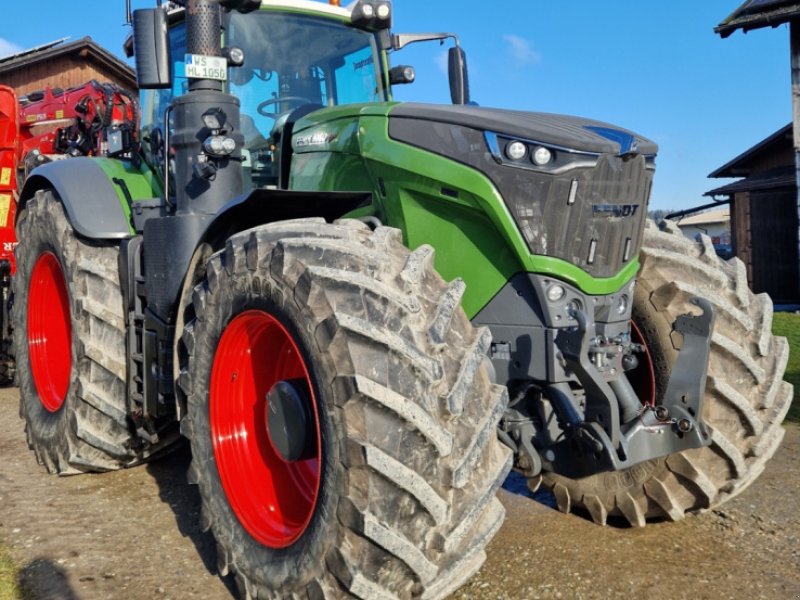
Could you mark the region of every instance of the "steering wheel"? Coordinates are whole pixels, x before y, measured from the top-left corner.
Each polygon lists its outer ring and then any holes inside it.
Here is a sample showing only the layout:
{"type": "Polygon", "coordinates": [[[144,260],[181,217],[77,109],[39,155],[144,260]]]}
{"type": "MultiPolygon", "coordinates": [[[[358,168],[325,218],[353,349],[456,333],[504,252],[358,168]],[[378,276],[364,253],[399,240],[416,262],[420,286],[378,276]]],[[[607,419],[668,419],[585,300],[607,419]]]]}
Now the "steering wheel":
{"type": "Polygon", "coordinates": [[[270,112],[265,109],[268,107],[283,102],[294,103],[298,106],[312,103],[312,101],[304,97],[298,96],[285,96],[283,97],[278,97],[272,98],[260,103],[257,107],[257,113],[263,116],[272,118],[277,120],[280,113],[276,112],[270,112]]]}

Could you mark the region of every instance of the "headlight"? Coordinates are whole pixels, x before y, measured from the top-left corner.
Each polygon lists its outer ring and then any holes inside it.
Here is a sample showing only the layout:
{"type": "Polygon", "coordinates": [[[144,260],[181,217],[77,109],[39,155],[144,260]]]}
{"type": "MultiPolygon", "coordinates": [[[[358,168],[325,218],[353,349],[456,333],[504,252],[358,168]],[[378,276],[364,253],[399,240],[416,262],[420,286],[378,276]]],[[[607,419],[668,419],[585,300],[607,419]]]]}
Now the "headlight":
{"type": "Polygon", "coordinates": [[[627,312],[629,305],[629,300],[628,296],[623,294],[620,298],[618,304],[617,311],[619,315],[623,315],[627,312]]]}
{"type": "Polygon", "coordinates": [[[385,20],[389,18],[391,14],[391,9],[389,4],[385,3],[382,3],[377,6],[377,17],[382,20],[385,20]]]}
{"type": "Polygon", "coordinates": [[[564,298],[566,291],[564,287],[558,284],[550,286],[547,290],[547,297],[549,301],[553,302],[557,302],[564,298]]]}
{"type": "Polygon", "coordinates": [[[527,148],[525,144],[521,142],[517,141],[512,141],[507,145],[506,150],[506,154],[510,160],[519,160],[525,157],[527,152],[527,148]]]}
{"type": "Polygon", "coordinates": [[[223,55],[228,59],[229,65],[234,67],[243,65],[245,61],[245,53],[241,48],[237,47],[232,47],[223,49],[223,55]]]}
{"type": "Polygon", "coordinates": [[[220,157],[230,155],[236,148],[236,143],[232,138],[220,136],[211,136],[204,141],[203,146],[206,153],[212,156],[220,157]]]}
{"type": "Polygon", "coordinates": [[[364,4],[361,8],[362,14],[364,18],[371,19],[373,18],[375,14],[374,10],[374,6],[370,4],[364,4]]]}
{"type": "Polygon", "coordinates": [[[223,112],[221,108],[210,108],[205,112],[203,114],[203,125],[212,131],[216,131],[225,127],[225,123],[228,119],[227,115],[223,112]]]}
{"type": "Polygon", "coordinates": [[[548,164],[552,161],[553,157],[552,152],[548,149],[544,147],[540,146],[535,149],[532,156],[532,159],[535,164],[539,166],[543,166],[548,164]]]}

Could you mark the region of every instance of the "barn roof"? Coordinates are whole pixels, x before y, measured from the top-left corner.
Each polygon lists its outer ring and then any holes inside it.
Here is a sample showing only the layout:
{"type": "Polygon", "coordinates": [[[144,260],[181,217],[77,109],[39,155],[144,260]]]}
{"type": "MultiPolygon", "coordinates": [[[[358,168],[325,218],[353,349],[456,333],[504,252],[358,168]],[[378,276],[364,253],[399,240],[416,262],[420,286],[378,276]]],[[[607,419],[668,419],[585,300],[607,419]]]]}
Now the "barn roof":
{"type": "Polygon", "coordinates": [[[792,166],[785,166],[769,170],[740,180],[707,192],[703,195],[708,197],[721,196],[730,196],[736,193],[743,192],[763,191],[767,190],[783,188],[793,188],[796,184],[796,169],[792,166]]]}
{"type": "Polygon", "coordinates": [[[0,58],[0,75],[7,74],[22,68],[45,61],[51,61],[61,56],[75,54],[89,58],[107,68],[117,75],[121,81],[128,82],[129,89],[136,89],[136,75],[131,67],[87,36],[72,42],[67,42],[65,38],[16,53],[12,55],[0,58]]]}
{"type": "Polygon", "coordinates": [[[740,28],[743,32],[768,26],[775,27],[800,17],[800,2],[793,0],[747,0],[741,5],[719,25],[715,28],[715,32],[719,34],[722,38],[726,38],[740,28]]]}

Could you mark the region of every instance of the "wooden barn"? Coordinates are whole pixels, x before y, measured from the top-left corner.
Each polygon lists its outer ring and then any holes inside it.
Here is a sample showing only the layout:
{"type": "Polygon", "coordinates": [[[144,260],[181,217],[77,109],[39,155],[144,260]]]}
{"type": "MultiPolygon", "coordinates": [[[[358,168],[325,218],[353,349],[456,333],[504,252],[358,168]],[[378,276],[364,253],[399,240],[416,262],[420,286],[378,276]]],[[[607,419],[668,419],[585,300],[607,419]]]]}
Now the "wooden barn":
{"type": "Polygon", "coordinates": [[[135,71],[124,62],[96,43],[89,36],[75,41],[60,40],[46,44],[0,59],[0,83],[13,88],[20,97],[32,92],[42,90],[47,87],[60,88],[74,87],[93,79],[102,82],[112,82],[130,91],[137,90],[135,71]]]}
{"type": "Polygon", "coordinates": [[[710,174],[711,178],[741,178],[734,182],[705,193],[716,200],[730,203],[731,229],[733,252],[746,264],[749,283],[755,292],[767,292],[776,303],[794,304],[800,300],[798,289],[798,215],[792,125],[787,125],[710,174]]]}
{"type": "Polygon", "coordinates": [[[731,199],[731,219],[737,254],[747,263],[749,281],[756,292],[768,292],[776,303],[796,304],[800,299],[800,266],[798,224],[800,168],[800,0],[746,0],[714,29],[724,39],[738,31],[745,32],[788,24],[790,43],[789,65],[791,70],[793,123],[777,132],[713,173],[711,177],[744,177],[741,181],[712,191],[708,194],[726,196],[731,199]]]}

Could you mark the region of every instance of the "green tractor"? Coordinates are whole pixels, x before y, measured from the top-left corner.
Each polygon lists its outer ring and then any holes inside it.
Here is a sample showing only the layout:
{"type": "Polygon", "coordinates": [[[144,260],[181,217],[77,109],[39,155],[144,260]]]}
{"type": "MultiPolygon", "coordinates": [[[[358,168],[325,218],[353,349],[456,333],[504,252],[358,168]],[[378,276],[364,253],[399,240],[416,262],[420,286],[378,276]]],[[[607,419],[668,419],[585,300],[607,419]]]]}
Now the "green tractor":
{"type": "Polygon", "coordinates": [[[14,319],[21,402],[29,444],[48,471],[63,474],[126,468],[167,452],[184,436],[192,446],[189,480],[200,487],[203,527],[217,539],[220,574],[234,573],[243,598],[442,598],[466,582],[485,560],[485,547],[503,523],[504,509],[495,494],[511,470],[552,491],[562,511],[579,510],[599,523],[618,521],[636,526],[713,508],[752,483],[778,446],[793,388],[781,380],[788,354],[786,340],[771,335],[772,306],[767,296],[751,294],[742,262],[719,260],[708,237],[692,243],[669,224],[661,231],[645,220],[658,147],[636,133],[587,119],[482,108],[469,101],[465,53],[450,34],[392,34],[392,6],[387,0],[359,0],[347,8],[306,0],[188,0],[134,12],[132,44],[141,89],[141,129],[108,131],[109,157],[53,162],[32,172],[20,197],[14,319]],[[453,38],[449,59],[452,107],[392,102],[391,87],[414,80],[413,69],[389,61],[410,42],[453,38]]]}

